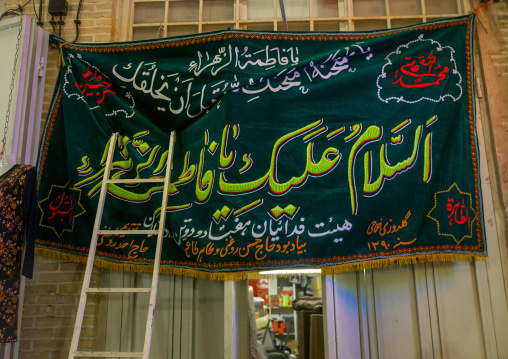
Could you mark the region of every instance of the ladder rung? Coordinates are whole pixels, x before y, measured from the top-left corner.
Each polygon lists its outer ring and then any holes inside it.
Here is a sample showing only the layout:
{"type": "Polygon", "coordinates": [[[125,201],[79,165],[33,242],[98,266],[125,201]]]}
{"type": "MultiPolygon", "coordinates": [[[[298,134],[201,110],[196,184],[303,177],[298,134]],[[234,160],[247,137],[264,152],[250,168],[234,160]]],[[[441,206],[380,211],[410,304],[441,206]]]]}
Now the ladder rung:
{"type": "Polygon", "coordinates": [[[163,239],[164,226],[170,182],[175,138],[175,131],[171,131],[164,178],[124,179],[109,179],[111,170],[115,147],[119,134],[113,134],[110,139],[107,157],[95,219],[83,284],[83,289],[80,296],[78,313],[76,319],[68,358],[90,357],[99,358],[137,358],[146,359],[150,350],[155,303],[156,298],[163,239]],[[78,347],[84,312],[87,297],[87,293],[150,293],[143,348],[143,352],[78,351],[78,347]],[[92,272],[95,255],[98,244],[98,235],[158,235],[155,247],[155,257],[152,276],[151,288],[88,288],[92,272]],[[163,193],[161,206],[164,210],[160,212],[159,230],[101,230],[101,220],[108,187],[108,183],[163,183],[163,193]]]}
{"type": "Polygon", "coordinates": [[[151,292],[151,288],[88,288],[86,289],[87,293],[149,293],[151,292]]]}
{"type": "Polygon", "coordinates": [[[148,179],[109,179],[104,182],[108,183],[160,183],[164,182],[164,178],[150,178],[148,179]]]}
{"type": "Polygon", "coordinates": [[[87,357],[110,358],[142,358],[144,353],[140,352],[95,352],[81,351],[77,351],[75,352],[74,353],[74,357],[87,357]]]}
{"type": "Polygon", "coordinates": [[[105,235],[107,234],[112,235],[129,234],[127,235],[142,234],[157,234],[160,232],[157,230],[99,230],[95,232],[99,235],[105,235]]]}

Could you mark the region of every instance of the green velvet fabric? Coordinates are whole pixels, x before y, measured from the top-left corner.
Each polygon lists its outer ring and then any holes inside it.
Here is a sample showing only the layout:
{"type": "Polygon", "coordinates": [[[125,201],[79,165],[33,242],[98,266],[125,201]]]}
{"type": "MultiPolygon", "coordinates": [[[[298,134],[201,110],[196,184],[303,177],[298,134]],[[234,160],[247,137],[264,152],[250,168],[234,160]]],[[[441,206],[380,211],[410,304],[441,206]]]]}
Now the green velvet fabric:
{"type": "MultiPolygon", "coordinates": [[[[37,248],[69,257],[88,254],[110,135],[118,131],[122,138],[116,146],[112,171],[112,178],[150,178],[164,175],[170,132],[175,129],[176,133],[161,266],[216,273],[303,267],[326,267],[388,259],[453,260],[455,255],[477,256],[486,254],[484,236],[472,76],[472,15],[397,29],[361,33],[255,32],[232,30],[175,38],[115,44],[70,44],[54,36],[51,40],[61,48],[61,69],[40,152],[38,168],[38,217],[37,248]]],[[[162,184],[110,184],[101,225],[102,229],[157,229],[162,197],[162,184]]],[[[109,263],[138,266],[153,264],[155,236],[123,236],[101,235],[98,242],[97,257],[109,263]]]]}

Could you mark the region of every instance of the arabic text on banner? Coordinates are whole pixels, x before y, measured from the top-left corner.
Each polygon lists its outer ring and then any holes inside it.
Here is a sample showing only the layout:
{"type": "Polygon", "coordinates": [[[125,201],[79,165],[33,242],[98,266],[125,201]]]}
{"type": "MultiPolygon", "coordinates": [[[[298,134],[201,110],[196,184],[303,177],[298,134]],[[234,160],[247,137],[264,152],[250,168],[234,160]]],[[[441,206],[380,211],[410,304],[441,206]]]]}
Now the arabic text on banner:
{"type": "MultiPolygon", "coordinates": [[[[403,28],[364,33],[306,33],[227,31],[149,41],[108,44],[72,44],[53,38],[61,47],[62,66],[39,156],[37,253],[85,262],[95,216],[108,146],[116,146],[112,177],[124,179],[163,177],[171,130],[177,131],[167,211],[161,271],[217,279],[242,279],[259,270],[318,267],[329,273],[406,263],[484,259],[486,254],[472,84],[472,16],[467,16],[403,28]],[[116,132],[122,134],[119,143],[109,144],[110,135],[116,132]]],[[[158,229],[163,184],[109,184],[101,229],[158,229]]],[[[149,272],[153,263],[156,235],[128,236],[101,235],[98,242],[96,264],[111,268],[149,272]]]]}

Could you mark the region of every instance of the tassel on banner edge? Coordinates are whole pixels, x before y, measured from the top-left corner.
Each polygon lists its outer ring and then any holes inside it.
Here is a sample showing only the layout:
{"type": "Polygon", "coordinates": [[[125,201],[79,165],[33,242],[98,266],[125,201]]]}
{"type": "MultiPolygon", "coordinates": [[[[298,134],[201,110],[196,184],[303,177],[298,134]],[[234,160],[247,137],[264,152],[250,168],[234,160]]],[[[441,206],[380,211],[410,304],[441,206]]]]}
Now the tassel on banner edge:
{"type": "Polygon", "coordinates": [[[411,256],[390,258],[367,261],[364,261],[331,266],[321,268],[322,272],[322,275],[331,274],[337,274],[354,271],[359,271],[368,269],[385,268],[393,266],[398,266],[430,262],[435,263],[458,262],[468,262],[481,261],[485,262],[487,259],[487,255],[471,254],[462,254],[441,253],[437,254],[420,254],[411,256]]]}
{"type": "MultiPolygon", "coordinates": [[[[230,272],[227,273],[221,272],[216,273],[184,268],[161,266],[160,273],[172,275],[191,277],[207,280],[234,281],[258,278],[262,278],[258,271],[252,271],[230,272]]],[[[97,268],[129,272],[144,273],[153,273],[153,265],[141,265],[126,263],[121,263],[95,258],[94,265],[97,268]]],[[[83,256],[75,254],[57,251],[50,249],[37,247],[34,254],[41,256],[60,260],[64,260],[79,264],[86,264],[89,256],[83,256]]]]}
{"type": "MultiPolygon", "coordinates": [[[[437,254],[420,254],[411,256],[390,258],[350,263],[328,266],[309,268],[307,269],[321,269],[321,275],[337,274],[363,270],[430,262],[434,263],[487,261],[487,255],[473,254],[462,254],[441,253],[437,254]]],[[[301,275],[306,275],[305,268],[297,268],[302,272],[296,273],[290,272],[291,269],[283,269],[280,271],[289,270],[285,273],[269,273],[271,270],[255,271],[219,272],[208,272],[185,268],[161,266],[160,273],[168,275],[173,275],[199,278],[204,280],[235,281],[249,279],[258,279],[262,278],[271,279],[301,275]]],[[[94,266],[98,268],[130,272],[145,273],[153,273],[153,265],[141,265],[126,263],[119,263],[97,258],[94,261],[94,266]]],[[[65,260],[80,264],[86,264],[88,257],[44,248],[35,248],[35,254],[38,255],[61,260],[65,260]]],[[[318,275],[315,272],[311,275],[318,275]]]]}
{"type": "Polygon", "coordinates": [[[65,67],[65,61],[63,53],[63,49],[64,43],[59,43],[59,53],[57,65],[59,69],[61,67],[59,66],[65,67]]]}

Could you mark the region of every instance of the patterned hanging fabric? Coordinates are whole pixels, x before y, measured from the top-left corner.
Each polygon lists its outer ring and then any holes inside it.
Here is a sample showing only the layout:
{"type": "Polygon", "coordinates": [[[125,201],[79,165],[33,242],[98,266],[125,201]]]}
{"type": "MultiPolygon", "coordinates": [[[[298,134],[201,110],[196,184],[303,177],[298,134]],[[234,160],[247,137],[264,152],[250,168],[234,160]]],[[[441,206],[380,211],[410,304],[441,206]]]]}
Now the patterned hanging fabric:
{"type": "MultiPolygon", "coordinates": [[[[31,248],[32,256],[28,255],[26,257],[33,257],[33,230],[35,225],[34,208],[34,198],[35,192],[34,181],[36,172],[34,167],[25,165],[15,165],[10,170],[0,177],[0,342],[12,342],[17,340],[17,325],[21,263],[24,232],[32,233],[26,237],[27,248],[31,248]]],[[[27,259],[22,273],[31,278],[33,258],[27,259]]]]}

